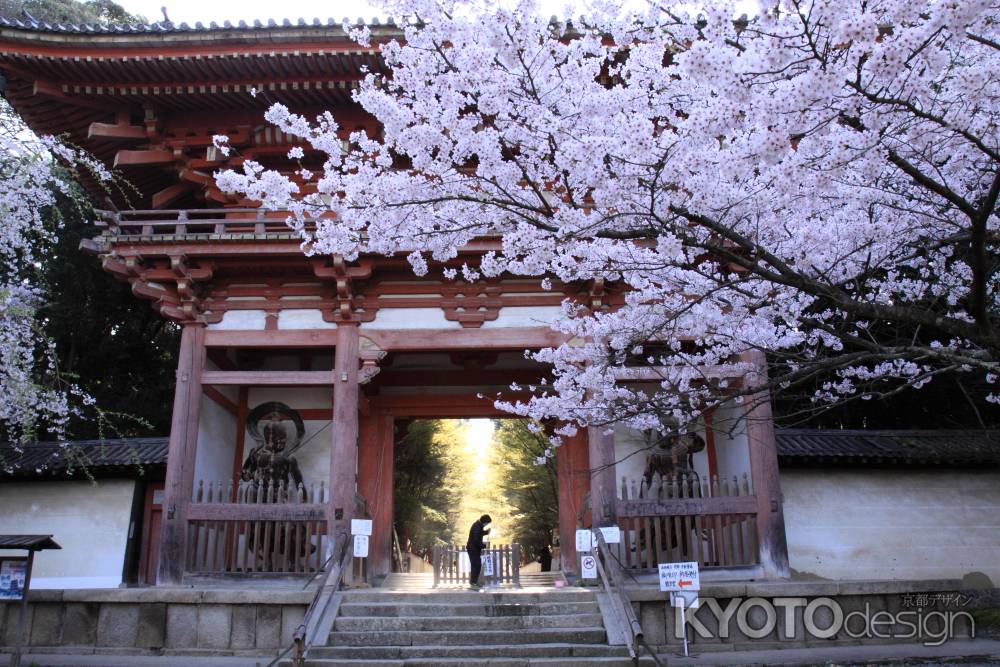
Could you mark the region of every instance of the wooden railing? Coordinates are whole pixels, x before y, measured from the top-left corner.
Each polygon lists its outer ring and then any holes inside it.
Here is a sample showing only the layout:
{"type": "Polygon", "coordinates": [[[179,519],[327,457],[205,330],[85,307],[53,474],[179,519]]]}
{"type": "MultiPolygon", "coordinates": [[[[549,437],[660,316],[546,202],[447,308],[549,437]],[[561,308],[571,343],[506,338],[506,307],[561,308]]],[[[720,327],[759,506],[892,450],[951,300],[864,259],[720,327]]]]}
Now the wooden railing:
{"type": "Polygon", "coordinates": [[[622,480],[622,497],[617,504],[618,524],[622,532],[622,542],[612,547],[624,567],[633,570],[652,570],[661,562],[696,561],[702,568],[756,565],[759,561],[756,515],[757,506],[748,478],[701,479],[694,475],[661,478],[655,474],[650,480],[622,480]]]}
{"type": "MultiPolygon", "coordinates": [[[[493,574],[488,576],[485,566],[479,582],[489,585],[511,584],[520,587],[520,544],[515,544],[499,545],[482,550],[483,557],[491,557],[493,564],[493,574]]],[[[443,584],[469,584],[469,571],[461,567],[462,558],[466,551],[461,545],[434,545],[433,550],[434,587],[443,584]]]]}
{"type": "Polygon", "coordinates": [[[323,483],[293,488],[285,484],[270,485],[245,482],[235,485],[231,482],[199,482],[193,502],[188,508],[188,547],[186,571],[191,574],[293,574],[314,573],[321,570],[328,543],[326,516],[328,497],[323,483]]]}
{"type": "Polygon", "coordinates": [[[288,213],[268,211],[262,208],[217,208],[213,209],[159,209],[147,210],[97,211],[99,217],[98,226],[106,226],[112,236],[190,235],[235,235],[284,233],[295,237],[296,233],[287,225],[288,213]]]}

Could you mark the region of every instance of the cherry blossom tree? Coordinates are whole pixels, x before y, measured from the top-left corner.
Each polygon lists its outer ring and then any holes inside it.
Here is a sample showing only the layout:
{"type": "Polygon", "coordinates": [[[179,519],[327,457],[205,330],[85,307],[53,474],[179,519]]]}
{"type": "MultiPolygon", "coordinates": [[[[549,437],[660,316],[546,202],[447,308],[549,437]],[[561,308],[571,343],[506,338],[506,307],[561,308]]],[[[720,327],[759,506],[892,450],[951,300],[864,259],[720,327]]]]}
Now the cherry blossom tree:
{"type": "MultiPolygon", "coordinates": [[[[1000,4],[979,0],[773,0],[751,18],[738,18],[733,3],[706,1],[698,14],[690,14],[691,3],[666,0],[636,14],[605,4],[585,18],[550,20],[529,0],[510,8],[485,2],[398,0],[385,4],[391,14],[404,17],[401,40],[380,44],[391,75],[367,74],[354,99],[381,124],[378,137],[355,131],[343,151],[344,134],[331,113],[311,120],[275,104],[266,118],[323,158],[322,168],[275,171],[249,160],[242,171],[219,174],[220,184],[275,209],[288,209],[309,253],[406,253],[417,274],[443,270],[449,279],[470,281],[503,274],[626,285],[622,307],[595,311],[568,300],[556,327],[567,334],[567,344],[534,355],[553,366],[553,382],[534,388],[533,400],[505,406],[517,414],[593,425],[620,421],[641,429],[683,428],[707,409],[745,393],[809,391],[813,409],[919,388],[940,375],[958,375],[977,399],[999,402],[1000,324],[997,301],[1000,236],[1000,4]],[[498,237],[500,248],[459,271],[441,268],[465,243],[484,236],[498,237]],[[312,179],[319,192],[304,197],[297,183],[312,179]],[[768,375],[754,368],[762,353],[768,355],[768,375]]],[[[354,28],[362,43],[372,35],[354,28]]]]}
{"type": "Polygon", "coordinates": [[[50,243],[58,230],[58,216],[51,214],[60,193],[73,197],[72,180],[77,169],[86,169],[100,179],[108,180],[111,176],[101,164],[86,154],[51,137],[35,137],[5,102],[0,102],[0,219],[3,223],[0,227],[0,437],[17,445],[33,441],[41,429],[59,436],[71,414],[90,403],[88,397],[60,375],[53,347],[38,325],[38,309],[44,302],[44,294],[35,281],[40,249],[50,243]]]}

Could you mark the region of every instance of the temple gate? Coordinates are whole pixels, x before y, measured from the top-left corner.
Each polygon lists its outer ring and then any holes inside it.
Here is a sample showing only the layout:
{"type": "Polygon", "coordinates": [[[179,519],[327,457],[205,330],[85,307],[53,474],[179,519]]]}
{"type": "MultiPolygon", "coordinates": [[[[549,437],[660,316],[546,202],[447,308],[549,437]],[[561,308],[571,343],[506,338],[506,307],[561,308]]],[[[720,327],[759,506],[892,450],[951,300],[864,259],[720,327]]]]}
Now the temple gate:
{"type": "MultiPolygon", "coordinates": [[[[614,308],[623,297],[613,284],[557,284],[549,291],[536,279],[505,278],[470,284],[441,280],[439,265],[418,279],[403,257],[308,257],[281,214],[269,213],[218,191],[212,173],[251,158],[278,168],[296,142],[263,122],[263,111],[276,100],[307,116],[330,108],[343,128],[378,129],[349,98],[364,68],[383,71],[377,42],[399,35],[394,26],[373,25],[373,48],[359,47],[334,21],[294,24],[189,27],[167,23],[120,30],[7,22],[0,25],[0,65],[9,101],[37,133],[65,134],[121,173],[135,188],[106,195],[95,182],[84,183],[105,210],[87,247],[107,271],[181,328],[157,581],[170,584],[198,577],[306,575],[324,567],[327,557],[346,537],[352,517],[369,516],[374,522],[368,577],[375,578],[390,571],[394,419],[501,416],[487,395],[540,381],[547,371],[522,353],[564,341],[549,325],[567,298],[593,309],[614,308]],[[236,150],[228,157],[212,147],[212,135],[227,134],[236,150]]],[[[558,448],[560,534],[566,569],[575,569],[572,551],[576,527],[618,524],[623,530],[621,561],[637,571],[667,560],[699,559],[704,566],[737,576],[788,576],[774,436],[767,396],[755,396],[710,417],[697,434],[704,443],[681,454],[646,452],[645,435],[625,430],[584,429],[558,448]]],[[[466,246],[449,266],[473,263],[496,244],[487,239],[466,246]]],[[[657,382],[657,368],[635,368],[621,382],[657,382]]]]}

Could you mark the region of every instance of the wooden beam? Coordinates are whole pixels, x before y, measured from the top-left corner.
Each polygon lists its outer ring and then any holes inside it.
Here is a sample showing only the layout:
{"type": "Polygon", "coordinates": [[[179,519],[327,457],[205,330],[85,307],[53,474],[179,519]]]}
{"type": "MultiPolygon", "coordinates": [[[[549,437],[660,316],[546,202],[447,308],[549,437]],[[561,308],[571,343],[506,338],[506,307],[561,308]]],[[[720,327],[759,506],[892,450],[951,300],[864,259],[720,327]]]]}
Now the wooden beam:
{"type": "Polygon", "coordinates": [[[192,520],[278,520],[301,521],[322,521],[326,519],[326,505],[314,504],[281,503],[271,504],[212,503],[191,503],[188,508],[188,518],[192,520]]]}
{"type": "Polygon", "coordinates": [[[124,141],[133,140],[144,140],[148,139],[147,132],[145,126],[115,123],[111,124],[107,123],[94,122],[89,125],[87,136],[88,139],[104,139],[124,141]]]}
{"type": "Polygon", "coordinates": [[[172,164],[177,161],[173,151],[161,150],[147,149],[145,150],[120,150],[116,153],[113,164],[114,168],[132,166],[146,166],[172,164]]]}
{"type": "Polygon", "coordinates": [[[330,505],[327,518],[327,528],[331,543],[335,544],[341,534],[350,535],[346,530],[355,514],[357,487],[359,416],[358,410],[359,394],[358,374],[359,366],[359,342],[357,326],[339,326],[335,354],[335,369],[336,381],[333,386],[334,416],[330,452],[330,505]]]}
{"type": "Polygon", "coordinates": [[[236,415],[238,411],[238,406],[218,390],[211,386],[205,385],[203,389],[204,394],[210,398],[226,410],[231,414],[236,415]]]}
{"type": "Polygon", "coordinates": [[[369,339],[384,351],[450,350],[483,350],[498,349],[515,350],[534,349],[558,345],[568,339],[566,335],[547,327],[507,327],[484,329],[404,329],[398,330],[361,328],[361,336],[369,339]]]}
{"type": "Polygon", "coordinates": [[[334,328],[314,330],[260,331],[241,331],[211,330],[206,332],[206,345],[210,347],[241,348],[267,348],[271,347],[290,348],[332,348],[336,346],[337,332],[334,328]]]}
{"type": "Polygon", "coordinates": [[[151,198],[151,205],[155,208],[164,208],[188,194],[192,191],[193,185],[189,183],[176,183],[153,194],[151,198]]]}
{"type": "Polygon", "coordinates": [[[114,105],[110,102],[100,102],[84,97],[77,95],[70,95],[65,92],[62,85],[49,82],[36,80],[33,84],[32,95],[52,99],[67,104],[81,107],[106,111],[112,110],[116,106],[120,109],[120,104],[114,105]]]}
{"type": "Polygon", "coordinates": [[[205,371],[202,375],[202,383],[208,385],[265,386],[329,386],[335,384],[335,373],[331,371],[205,371]]]}
{"type": "MultiPolygon", "coordinates": [[[[469,417],[517,417],[509,413],[498,409],[493,405],[494,399],[489,397],[480,398],[474,394],[456,395],[447,394],[441,395],[417,394],[398,396],[375,396],[370,398],[373,410],[385,410],[398,417],[454,418],[469,417]]],[[[503,394],[507,400],[526,400],[529,395],[520,393],[503,394]]]]}
{"type": "Polygon", "coordinates": [[[376,376],[372,383],[384,387],[460,386],[507,385],[514,383],[523,385],[539,383],[546,374],[544,369],[515,369],[505,370],[497,369],[477,370],[473,372],[463,371],[394,371],[386,368],[376,376]]]}
{"type": "Polygon", "coordinates": [[[757,499],[753,496],[733,496],[729,497],[693,498],[684,498],[653,500],[618,500],[618,513],[620,517],[680,515],[721,514],[754,514],[757,510],[757,499]]]}

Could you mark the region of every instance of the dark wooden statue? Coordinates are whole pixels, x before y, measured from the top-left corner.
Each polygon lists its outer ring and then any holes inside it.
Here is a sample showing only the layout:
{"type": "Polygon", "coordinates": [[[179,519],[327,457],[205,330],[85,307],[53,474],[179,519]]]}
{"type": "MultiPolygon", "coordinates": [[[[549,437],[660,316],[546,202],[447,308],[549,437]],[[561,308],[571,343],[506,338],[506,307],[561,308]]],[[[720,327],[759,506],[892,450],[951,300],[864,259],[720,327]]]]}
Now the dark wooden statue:
{"type": "Polygon", "coordinates": [[[299,413],[281,402],[268,402],[258,406],[251,411],[247,419],[248,432],[257,444],[251,451],[244,462],[241,474],[242,481],[251,482],[258,488],[262,486],[271,493],[265,492],[265,497],[274,497],[276,501],[286,500],[277,498],[280,489],[284,488],[288,494],[295,493],[304,480],[296,459],[289,455],[300,443],[304,434],[304,424],[299,413]],[[289,444],[289,422],[293,425],[295,430],[293,441],[289,444]]]}

